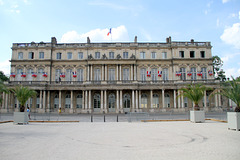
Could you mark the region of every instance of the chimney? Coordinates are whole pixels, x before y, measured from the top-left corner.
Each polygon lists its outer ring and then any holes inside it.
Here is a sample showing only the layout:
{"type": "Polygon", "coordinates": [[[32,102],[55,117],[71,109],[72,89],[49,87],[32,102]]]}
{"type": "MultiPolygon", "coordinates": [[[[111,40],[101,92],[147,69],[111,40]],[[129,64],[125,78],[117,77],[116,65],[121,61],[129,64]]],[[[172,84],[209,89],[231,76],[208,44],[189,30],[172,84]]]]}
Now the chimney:
{"type": "Polygon", "coordinates": [[[87,38],[87,42],[89,45],[90,42],[90,38],[88,36],[87,38]]]}
{"type": "Polygon", "coordinates": [[[57,44],[57,40],[56,37],[51,37],[51,43],[53,44],[57,44]]]}
{"type": "Polygon", "coordinates": [[[169,38],[166,38],[166,43],[169,43],[169,38]]]}
{"type": "Polygon", "coordinates": [[[135,36],[134,43],[137,43],[137,36],[135,36]]]}
{"type": "Polygon", "coordinates": [[[191,43],[194,43],[194,39],[191,39],[191,43]]]}
{"type": "Polygon", "coordinates": [[[171,36],[169,36],[169,43],[171,43],[171,36]]]}

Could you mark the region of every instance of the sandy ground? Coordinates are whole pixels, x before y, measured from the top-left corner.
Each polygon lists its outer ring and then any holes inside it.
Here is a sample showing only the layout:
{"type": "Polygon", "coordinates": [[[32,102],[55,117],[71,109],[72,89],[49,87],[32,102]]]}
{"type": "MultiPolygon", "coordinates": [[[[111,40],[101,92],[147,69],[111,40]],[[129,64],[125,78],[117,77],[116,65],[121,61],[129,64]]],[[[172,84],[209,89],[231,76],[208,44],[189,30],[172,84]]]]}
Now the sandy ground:
{"type": "Polygon", "coordinates": [[[206,123],[176,122],[156,122],[146,123],[140,122],[130,123],[124,122],[118,123],[114,122],[102,123],[104,122],[89,123],[85,122],[77,123],[31,123],[28,125],[14,125],[11,123],[0,124],[0,160],[10,160],[14,159],[21,160],[31,160],[35,159],[44,160],[63,160],[67,159],[74,160],[76,159],[81,160],[99,160],[97,159],[106,160],[124,160],[128,159],[135,160],[150,159],[163,160],[236,160],[240,159],[240,132],[227,129],[227,124],[218,122],[206,121],[206,123]]]}

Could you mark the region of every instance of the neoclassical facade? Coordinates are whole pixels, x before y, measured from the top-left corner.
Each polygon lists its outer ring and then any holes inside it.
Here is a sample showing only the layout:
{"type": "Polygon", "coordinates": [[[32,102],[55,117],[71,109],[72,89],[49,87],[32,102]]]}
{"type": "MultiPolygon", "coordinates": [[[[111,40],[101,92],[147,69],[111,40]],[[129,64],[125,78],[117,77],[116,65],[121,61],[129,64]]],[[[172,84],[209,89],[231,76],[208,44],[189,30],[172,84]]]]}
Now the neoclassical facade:
{"type": "MultiPolygon", "coordinates": [[[[18,85],[28,86],[38,92],[37,97],[31,98],[26,105],[31,107],[31,111],[42,112],[58,112],[59,107],[65,113],[113,113],[136,112],[165,112],[169,110],[180,112],[191,109],[193,105],[191,101],[183,97],[176,98],[180,93],[179,89],[190,83],[201,83],[209,87],[218,88],[220,83],[214,80],[211,47],[211,42],[196,42],[192,40],[188,42],[184,42],[172,41],[170,36],[164,43],[139,43],[136,36],[134,42],[126,43],[91,43],[89,37],[86,43],[57,43],[56,37],[52,37],[51,42],[29,43],[13,43],[12,49],[11,68],[11,73],[10,80],[7,85],[11,88],[18,85]]],[[[206,91],[203,99],[199,104],[206,110],[210,110],[218,108],[224,104],[229,105],[228,101],[224,102],[218,94],[210,100],[209,95],[212,91],[206,91]]],[[[19,109],[19,104],[16,98],[11,94],[9,95],[3,94],[2,111],[11,112],[19,109]]]]}

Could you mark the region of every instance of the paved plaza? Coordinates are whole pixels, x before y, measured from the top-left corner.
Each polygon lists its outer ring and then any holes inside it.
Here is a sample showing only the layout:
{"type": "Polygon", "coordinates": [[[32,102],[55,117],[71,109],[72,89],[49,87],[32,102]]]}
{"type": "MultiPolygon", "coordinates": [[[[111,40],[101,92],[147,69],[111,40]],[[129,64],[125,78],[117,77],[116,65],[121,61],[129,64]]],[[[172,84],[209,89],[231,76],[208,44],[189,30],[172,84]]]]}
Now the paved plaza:
{"type": "Polygon", "coordinates": [[[240,149],[240,132],[227,129],[227,123],[208,121],[205,123],[192,123],[188,121],[177,121],[175,122],[134,122],[130,123],[126,122],[105,122],[91,123],[87,122],[69,123],[30,123],[27,125],[13,125],[13,123],[6,123],[0,124],[0,156],[2,160],[10,160],[14,159],[23,160],[29,159],[50,160],[63,160],[68,159],[75,160],[98,160],[112,160],[127,159],[134,160],[138,159],[143,160],[149,160],[153,159],[160,160],[193,160],[238,160],[240,156],[239,147],[240,149]]]}

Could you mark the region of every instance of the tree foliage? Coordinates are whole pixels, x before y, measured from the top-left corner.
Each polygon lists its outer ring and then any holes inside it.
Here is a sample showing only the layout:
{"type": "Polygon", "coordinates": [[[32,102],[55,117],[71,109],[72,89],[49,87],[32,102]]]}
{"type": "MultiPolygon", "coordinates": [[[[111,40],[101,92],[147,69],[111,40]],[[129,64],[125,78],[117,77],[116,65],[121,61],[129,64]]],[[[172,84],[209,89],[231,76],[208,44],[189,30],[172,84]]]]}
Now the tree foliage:
{"type": "Polygon", "coordinates": [[[28,99],[32,97],[36,96],[36,91],[33,90],[28,88],[29,87],[18,86],[16,87],[10,91],[14,92],[14,93],[18,100],[20,104],[20,112],[24,112],[25,108],[25,105],[28,99]]]}
{"type": "Polygon", "coordinates": [[[240,112],[240,79],[234,79],[232,76],[232,80],[225,82],[220,90],[220,92],[216,91],[213,93],[218,94],[219,94],[224,96],[230,99],[234,102],[236,103],[237,107],[235,109],[236,112],[240,112]]]}
{"type": "Polygon", "coordinates": [[[1,97],[3,92],[8,93],[8,89],[7,88],[4,84],[2,80],[0,80],[0,103],[2,103],[2,97],[1,97]]]}
{"type": "Polygon", "coordinates": [[[178,99],[180,96],[186,97],[191,100],[194,104],[194,110],[200,110],[199,106],[198,104],[200,100],[204,97],[204,91],[209,90],[211,90],[211,88],[207,88],[207,87],[201,84],[190,84],[185,87],[186,88],[182,88],[179,90],[183,91],[178,95],[178,99]]]}
{"type": "Polygon", "coordinates": [[[223,62],[219,56],[213,56],[213,70],[215,77],[215,79],[219,80],[223,82],[223,81],[227,81],[226,80],[225,72],[220,68],[223,66],[223,62]]]}
{"type": "Polygon", "coordinates": [[[4,74],[1,70],[0,73],[0,80],[4,81],[8,81],[10,79],[5,75],[4,74]]]}

